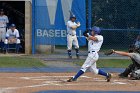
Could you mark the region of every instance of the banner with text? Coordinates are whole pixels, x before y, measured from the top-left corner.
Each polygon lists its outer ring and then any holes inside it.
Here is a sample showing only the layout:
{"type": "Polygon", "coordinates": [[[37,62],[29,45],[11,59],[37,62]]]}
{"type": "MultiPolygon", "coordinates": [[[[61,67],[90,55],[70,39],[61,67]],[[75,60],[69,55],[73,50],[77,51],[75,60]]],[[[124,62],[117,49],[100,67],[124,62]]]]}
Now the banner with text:
{"type": "Polygon", "coordinates": [[[35,35],[36,40],[36,44],[44,45],[47,44],[52,44],[52,43],[56,45],[66,45],[67,41],[66,37],[67,35],[66,24],[70,17],[70,15],[69,11],[71,10],[76,16],[77,20],[75,21],[79,21],[81,24],[81,26],[76,30],[79,43],[80,46],[86,45],[86,41],[83,35],[81,34],[85,31],[86,27],[86,13],[85,0],[35,0],[35,31],[36,37],[35,35]]]}

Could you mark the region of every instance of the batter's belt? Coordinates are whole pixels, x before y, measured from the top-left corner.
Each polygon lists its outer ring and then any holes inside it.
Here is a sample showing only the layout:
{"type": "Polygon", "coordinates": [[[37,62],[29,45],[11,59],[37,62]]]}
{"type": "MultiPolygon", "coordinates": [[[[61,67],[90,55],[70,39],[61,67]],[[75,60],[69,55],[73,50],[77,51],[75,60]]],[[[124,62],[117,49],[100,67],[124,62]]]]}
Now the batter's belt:
{"type": "Polygon", "coordinates": [[[68,35],[74,36],[76,35],[69,34],[68,35]]]}

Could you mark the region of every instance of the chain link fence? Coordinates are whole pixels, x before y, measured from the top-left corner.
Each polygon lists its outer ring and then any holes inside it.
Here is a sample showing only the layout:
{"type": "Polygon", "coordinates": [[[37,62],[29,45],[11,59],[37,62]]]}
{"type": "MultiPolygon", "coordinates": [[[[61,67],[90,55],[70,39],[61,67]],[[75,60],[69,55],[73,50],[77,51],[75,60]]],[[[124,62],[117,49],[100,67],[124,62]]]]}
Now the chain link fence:
{"type": "Polygon", "coordinates": [[[103,21],[96,25],[98,26],[102,28],[103,28],[102,33],[104,37],[104,41],[103,48],[106,49],[112,48],[119,49],[124,49],[128,48],[129,45],[133,43],[140,31],[140,9],[140,1],[138,0],[93,0],[92,5],[92,12],[93,10],[92,19],[93,19],[92,24],[94,24],[94,22],[100,18],[104,19],[103,20],[103,21]]]}
{"type": "Polygon", "coordinates": [[[113,29],[136,29],[140,28],[140,9],[139,11],[140,7],[140,1],[138,0],[93,0],[92,8],[93,14],[92,12],[93,24],[97,19],[102,18],[105,20],[103,22],[98,25],[102,27],[104,27],[102,28],[113,29]]]}
{"type": "Polygon", "coordinates": [[[106,30],[102,30],[102,35],[104,36],[104,40],[103,47],[101,48],[106,49],[113,49],[111,48],[115,49],[124,50],[128,49],[128,48],[130,44],[134,44],[137,36],[139,34],[140,30],[136,30],[126,29],[104,29],[106,30]]]}
{"type": "MultiPolygon", "coordinates": [[[[96,25],[102,28],[102,34],[104,37],[104,41],[102,49],[104,50],[112,48],[117,49],[128,49],[128,46],[133,43],[137,36],[138,35],[140,34],[140,1],[138,0],[92,0],[92,24],[94,24],[98,19],[102,18],[104,20],[98,24],[96,25]]],[[[45,45],[54,45],[56,46],[56,50],[55,51],[58,49],[64,49],[66,53],[66,46],[57,46],[55,41],[55,37],[44,36],[44,39],[40,39],[37,32],[36,33],[36,45],[44,44],[45,45]]],[[[36,13],[41,14],[41,12],[45,12],[47,10],[43,10],[47,6],[38,6],[36,13]],[[40,8],[41,10],[41,11],[39,10],[40,8]]],[[[39,25],[42,24],[41,26],[40,27],[46,25],[41,23],[44,22],[44,24],[48,20],[45,16],[42,21],[36,21],[36,23],[39,28],[39,25]]],[[[87,51],[86,47],[82,47],[79,49],[85,50],[87,51]]],[[[43,34],[47,29],[43,28],[45,29],[41,29],[43,34]]],[[[47,33],[45,34],[48,34],[48,31],[46,31],[47,33]]],[[[36,20],[41,20],[42,19],[38,19],[36,20]]],[[[51,33],[54,33],[52,30],[51,33]]],[[[87,3],[88,0],[86,0],[87,3]]],[[[38,29],[37,27],[36,29],[38,29]]],[[[87,15],[88,17],[88,14],[87,15]]],[[[88,22],[88,19],[87,20],[88,22]]],[[[47,25],[46,26],[47,28],[47,25]]]]}

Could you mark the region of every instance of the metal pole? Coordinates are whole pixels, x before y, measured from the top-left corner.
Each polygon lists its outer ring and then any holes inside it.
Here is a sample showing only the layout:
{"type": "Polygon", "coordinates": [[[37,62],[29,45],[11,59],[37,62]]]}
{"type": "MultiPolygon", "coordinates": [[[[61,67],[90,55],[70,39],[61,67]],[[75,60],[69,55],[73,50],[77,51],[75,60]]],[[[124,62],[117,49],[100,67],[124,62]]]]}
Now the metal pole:
{"type": "Polygon", "coordinates": [[[91,28],[92,14],[92,0],[88,0],[88,28],[91,28]]]}
{"type": "Polygon", "coordinates": [[[32,54],[35,54],[35,0],[32,0],[32,54]]]}

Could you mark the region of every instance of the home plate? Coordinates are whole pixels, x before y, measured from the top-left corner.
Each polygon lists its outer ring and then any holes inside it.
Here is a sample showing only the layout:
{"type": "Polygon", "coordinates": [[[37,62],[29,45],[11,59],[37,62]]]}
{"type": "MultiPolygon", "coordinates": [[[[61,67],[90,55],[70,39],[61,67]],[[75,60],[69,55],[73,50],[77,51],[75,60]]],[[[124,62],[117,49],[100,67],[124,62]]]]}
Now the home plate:
{"type": "Polygon", "coordinates": [[[115,82],[115,81],[111,84],[118,84],[123,85],[128,83],[119,82],[115,82]]]}
{"type": "Polygon", "coordinates": [[[0,93],[11,93],[8,89],[0,88],[0,93]]]}

